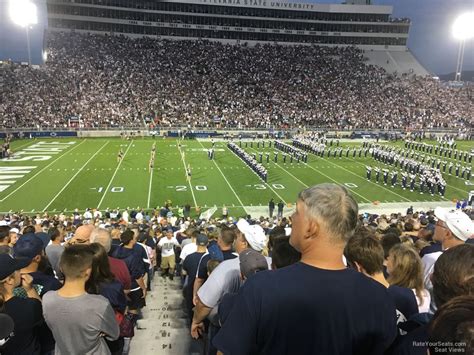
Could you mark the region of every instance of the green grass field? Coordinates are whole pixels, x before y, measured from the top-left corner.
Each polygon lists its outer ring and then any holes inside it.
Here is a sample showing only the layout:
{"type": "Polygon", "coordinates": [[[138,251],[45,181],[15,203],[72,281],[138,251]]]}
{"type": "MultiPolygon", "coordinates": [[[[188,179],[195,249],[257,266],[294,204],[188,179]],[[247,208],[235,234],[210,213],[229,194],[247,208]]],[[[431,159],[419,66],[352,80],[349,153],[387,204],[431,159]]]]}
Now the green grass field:
{"type": "MultiPolygon", "coordinates": [[[[365,164],[375,165],[371,158],[321,158],[310,154],[307,164],[294,162],[283,164],[280,153],[278,164],[271,161],[268,165],[269,178],[267,183],[263,182],[236,156],[226,146],[225,142],[216,142],[215,160],[208,160],[206,151],[211,145],[210,141],[189,140],[181,141],[182,155],[175,139],[138,139],[130,141],[118,139],[57,139],[19,140],[12,142],[12,149],[19,157],[36,156],[39,161],[22,161],[0,160],[0,210],[3,214],[11,210],[32,213],[43,211],[51,212],[99,207],[99,209],[128,207],[150,209],[163,205],[166,200],[171,200],[174,207],[188,203],[194,207],[199,206],[202,210],[215,206],[227,206],[232,215],[243,215],[253,206],[266,206],[270,198],[283,201],[288,204],[294,204],[299,191],[309,186],[324,182],[332,182],[346,185],[360,203],[442,201],[466,198],[468,193],[473,187],[463,179],[443,174],[448,184],[445,198],[404,190],[399,186],[393,188],[367,181],[365,164]],[[150,173],[148,165],[152,143],[156,142],[156,157],[154,169],[150,173]],[[192,168],[192,179],[188,182],[184,172],[189,163],[192,168]],[[117,162],[117,154],[121,147],[126,154],[121,162],[117,162]],[[47,153],[43,147],[54,148],[55,152],[47,153]]],[[[458,142],[458,149],[471,150],[474,146],[472,142],[458,142]]],[[[362,143],[341,143],[341,146],[356,146],[362,143]]],[[[253,148],[245,148],[250,153],[257,151],[255,143],[253,148]]],[[[274,149],[266,147],[266,151],[273,153],[274,149]]],[[[392,145],[404,145],[399,142],[392,145]]]]}

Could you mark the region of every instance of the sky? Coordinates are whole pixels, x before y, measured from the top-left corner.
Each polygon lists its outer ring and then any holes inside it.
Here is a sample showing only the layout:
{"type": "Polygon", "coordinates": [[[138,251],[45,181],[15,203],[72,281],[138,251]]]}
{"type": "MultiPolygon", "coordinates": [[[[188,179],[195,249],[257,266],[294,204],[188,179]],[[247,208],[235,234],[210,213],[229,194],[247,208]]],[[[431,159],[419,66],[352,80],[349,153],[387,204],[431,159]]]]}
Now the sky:
{"type": "MultiPolygon", "coordinates": [[[[408,44],[409,48],[423,66],[433,73],[440,75],[455,72],[459,43],[451,36],[451,26],[458,14],[469,11],[474,11],[474,0],[373,0],[374,4],[387,5],[393,5],[393,17],[409,17],[412,21],[408,44]]],[[[0,0],[0,58],[3,57],[1,50],[7,48],[15,53],[27,53],[25,43],[25,32],[21,30],[7,34],[2,28],[2,11],[1,4],[6,5],[6,0],[0,0]]],[[[474,38],[466,44],[463,70],[474,70],[474,38]]],[[[32,52],[33,58],[41,59],[42,36],[32,35],[32,52]]],[[[341,3],[341,0],[289,0],[298,2],[331,3],[341,3]]],[[[45,8],[45,0],[35,0],[39,6],[45,8]]]]}
{"type": "MultiPolygon", "coordinates": [[[[438,75],[450,73],[455,71],[459,44],[451,35],[451,30],[452,24],[458,15],[465,12],[474,11],[474,0],[373,0],[373,4],[380,5],[393,5],[393,16],[398,17],[408,17],[412,20],[409,36],[408,46],[410,50],[425,68],[438,75]]],[[[466,43],[463,70],[474,70],[474,38],[470,42],[466,43]]],[[[331,0],[309,0],[316,3],[338,3],[343,1],[331,0]]]]}

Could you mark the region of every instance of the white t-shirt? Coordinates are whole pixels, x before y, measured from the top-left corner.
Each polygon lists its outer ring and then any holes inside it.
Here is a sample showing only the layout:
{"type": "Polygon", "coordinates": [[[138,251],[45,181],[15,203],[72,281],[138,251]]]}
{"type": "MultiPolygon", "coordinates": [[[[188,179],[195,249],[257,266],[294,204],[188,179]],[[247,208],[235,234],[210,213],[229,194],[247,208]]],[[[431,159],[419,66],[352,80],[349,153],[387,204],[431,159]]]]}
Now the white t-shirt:
{"type": "MultiPolygon", "coordinates": [[[[206,281],[198,291],[198,295],[202,303],[208,307],[213,308],[219,304],[224,294],[238,292],[241,285],[240,270],[240,261],[238,257],[236,258],[226,260],[220,263],[215,270],[211,273],[206,281]]],[[[271,258],[266,257],[270,270],[271,268],[271,258]]]]}
{"type": "Polygon", "coordinates": [[[197,251],[197,244],[192,242],[185,245],[184,246],[180,254],[180,259],[183,261],[189,255],[197,251]]]}
{"type": "Polygon", "coordinates": [[[136,243],[139,245],[144,248],[145,251],[147,255],[147,256],[146,260],[145,258],[142,259],[144,263],[149,264],[151,269],[152,265],[151,258],[151,248],[146,245],[142,243],[136,243]]]}
{"type": "Polygon", "coordinates": [[[431,296],[429,291],[425,289],[425,290],[422,291],[422,298],[423,302],[421,306],[421,300],[417,297],[415,288],[414,290],[413,288],[412,290],[414,293],[417,300],[418,307],[419,309],[419,313],[428,313],[430,310],[431,296]]]}
{"type": "Polygon", "coordinates": [[[430,291],[433,287],[431,281],[431,275],[433,272],[435,263],[443,252],[441,251],[437,251],[439,252],[430,253],[423,256],[422,261],[424,272],[424,282],[425,288],[430,291]]]}
{"type": "Polygon", "coordinates": [[[170,256],[175,255],[173,246],[180,246],[176,238],[172,237],[173,238],[169,239],[165,237],[161,239],[160,240],[158,244],[161,249],[161,253],[162,257],[166,257],[170,256]]]}

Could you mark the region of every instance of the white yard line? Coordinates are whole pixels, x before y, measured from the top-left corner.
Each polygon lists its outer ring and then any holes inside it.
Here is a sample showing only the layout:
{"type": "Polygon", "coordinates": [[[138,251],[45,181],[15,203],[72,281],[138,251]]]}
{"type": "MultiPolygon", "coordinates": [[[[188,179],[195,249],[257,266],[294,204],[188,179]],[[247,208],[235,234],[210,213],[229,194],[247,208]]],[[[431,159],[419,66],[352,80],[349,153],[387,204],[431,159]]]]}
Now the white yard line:
{"type": "Polygon", "coordinates": [[[0,200],[0,203],[4,201],[24,186],[29,182],[48,168],[61,158],[67,155],[84,143],[86,140],[85,138],[83,141],[69,150],[65,150],[64,153],[59,156],[46,166],[26,181],[11,192],[6,196],[0,200]]]}
{"type": "MultiPolygon", "coordinates": [[[[322,175],[336,183],[336,184],[343,185],[335,180],[329,176],[321,172],[310,165],[306,163],[303,162],[303,165],[304,164],[311,169],[322,175]]],[[[351,192],[360,197],[364,200],[370,203],[372,203],[372,201],[371,201],[362,195],[356,192],[351,188],[348,187],[344,185],[345,187],[351,191],[351,192]]]]}
{"type": "Polygon", "coordinates": [[[130,148],[133,144],[134,141],[132,140],[126,150],[122,158],[118,164],[107,186],[101,199],[98,204],[97,209],[100,209],[100,207],[113,181],[113,180],[126,156],[130,148]]]}
{"type": "Polygon", "coordinates": [[[67,187],[76,177],[88,164],[109,142],[108,140],[104,145],[91,156],[85,163],[71,178],[63,187],[53,198],[48,204],[47,206],[43,208],[43,211],[46,211],[49,207],[56,199],[67,187]]]}
{"type": "Polygon", "coordinates": [[[147,208],[150,208],[151,190],[153,177],[153,170],[155,169],[151,169],[150,178],[149,184],[148,193],[147,208]]]}
{"type": "MultiPolygon", "coordinates": [[[[234,194],[238,201],[239,201],[240,205],[244,205],[243,204],[237,193],[235,191],[225,176],[222,171],[217,164],[213,158],[212,160],[214,164],[221,174],[229,187],[234,194]]],[[[203,147],[202,148],[206,149],[202,143],[198,140],[199,144],[203,147]]]]}
{"type": "Polygon", "coordinates": [[[182,160],[185,173],[186,179],[188,182],[192,195],[195,207],[197,207],[197,203],[192,185],[191,182],[191,180],[192,179],[188,178],[186,165],[185,161],[184,156],[179,146],[179,143],[177,139],[176,144],[176,146],[178,150],[182,160]]]}

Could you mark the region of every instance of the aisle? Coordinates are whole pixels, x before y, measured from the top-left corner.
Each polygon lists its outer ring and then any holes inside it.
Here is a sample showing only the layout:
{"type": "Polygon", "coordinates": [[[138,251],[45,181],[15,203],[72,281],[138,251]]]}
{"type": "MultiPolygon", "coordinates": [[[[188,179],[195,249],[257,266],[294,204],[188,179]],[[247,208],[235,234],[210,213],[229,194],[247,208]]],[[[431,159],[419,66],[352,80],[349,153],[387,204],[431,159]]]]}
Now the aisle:
{"type": "Polygon", "coordinates": [[[201,355],[199,343],[191,339],[183,308],[183,299],[179,285],[180,281],[177,277],[172,281],[168,279],[163,279],[157,272],[152,283],[152,290],[147,297],[147,305],[143,310],[143,319],[139,320],[135,331],[135,335],[130,344],[130,355],[201,355]]]}

